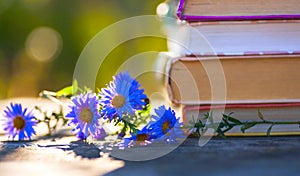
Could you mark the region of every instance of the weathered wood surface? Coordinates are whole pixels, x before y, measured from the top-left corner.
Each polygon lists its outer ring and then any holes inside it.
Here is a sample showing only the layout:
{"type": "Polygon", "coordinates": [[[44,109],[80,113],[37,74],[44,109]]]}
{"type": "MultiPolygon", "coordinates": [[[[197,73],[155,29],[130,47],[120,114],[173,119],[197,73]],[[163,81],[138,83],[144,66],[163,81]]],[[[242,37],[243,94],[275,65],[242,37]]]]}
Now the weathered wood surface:
{"type": "Polygon", "coordinates": [[[208,144],[203,147],[199,147],[197,138],[188,139],[179,147],[170,153],[157,159],[146,161],[137,162],[120,160],[102,153],[100,149],[94,145],[78,141],[71,137],[56,138],[55,140],[47,139],[41,139],[37,141],[25,142],[8,142],[2,141],[0,144],[0,175],[36,175],[40,174],[47,175],[66,175],[70,174],[75,175],[173,175],[256,175],[297,175],[300,170],[300,136],[292,137],[272,137],[268,138],[262,137],[244,137],[224,139],[212,139],[208,144]]]}

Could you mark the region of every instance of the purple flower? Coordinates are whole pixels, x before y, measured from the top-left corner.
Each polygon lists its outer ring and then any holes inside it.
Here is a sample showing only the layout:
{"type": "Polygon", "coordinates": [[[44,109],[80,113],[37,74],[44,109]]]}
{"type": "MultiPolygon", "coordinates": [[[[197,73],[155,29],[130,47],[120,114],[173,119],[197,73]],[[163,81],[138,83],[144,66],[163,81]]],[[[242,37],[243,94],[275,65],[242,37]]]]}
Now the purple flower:
{"type": "Polygon", "coordinates": [[[69,108],[71,108],[71,112],[70,112],[65,116],[70,119],[69,125],[71,124],[75,125],[75,127],[72,131],[76,133],[76,136],[80,139],[86,139],[90,134],[95,135],[99,127],[99,125],[98,121],[100,117],[99,110],[98,111],[99,105],[99,101],[96,95],[91,93],[86,93],[88,94],[83,94],[73,97],[72,99],[73,105],[69,108]]]}
{"type": "Polygon", "coordinates": [[[155,140],[156,141],[165,141],[169,143],[175,142],[179,139],[181,139],[185,138],[184,132],[182,131],[181,126],[184,124],[181,122],[179,122],[180,118],[176,118],[175,111],[170,108],[166,109],[165,106],[160,106],[159,108],[155,109],[156,114],[151,117],[155,120],[151,122],[150,122],[148,127],[151,135],[155,140]]]}
{"type": "Polygon", "coordinates": [[[121,144],[122,148],[126,148],[135,144],[143,145],[147,145],[147,144],[151,143],[151,142],[153,138],[151,135],[150,130],[149,132],[148,126],[145,126],[142,130],[138,130],[137,133],[133,133],[132,132],[131,137],[125,138],[124,139],[122,146],[121,144]]]}
{"type": "Polygon", "coordinates": [[[123,115],[131,115],[135,113],[135,110],[141,110],[146,103],[143,101],[146,97],[143,89],[139,89],[140,85],[135,79],[131,78],[128,72],[124,72],[117,75],[113,77],[113,81],[111,81],[107,88],[103,88],[100,93],[101,99],[100,101],[103,106],[101,113],[105,116],[103,117],[111,120],[115,118],[119,118],[121,119],[123,115]]]}
{"type": "Polygon", "coordinates": [[[37,122],[34,116],[33,115],[32,111],[28,112],[26,107],[23,109],[21,104],[15,104],[11,103],[9,108],[9,106],[7,106],[5,111],[4,109],[4,115],[5,119],[3,120],[4,122],[4,129],[7,133],[10,138],[11,136],[13,140],[18,134],[18,140],[22,140],[26,138],[31,139],[31,136],[36,133],[33,127],[36,126],[37,122]]]}
{"type": "Polygon", "coordinates": [[[99,127],[96,132],[92,137],[97,140],[102,140],[106,137],[106,133],[104,129],[105,128],[99,127]]]}
{"type": "Polygon", "coordinates": [[[79,129],[75,130],[72,131],[76,131],[76,137],[80,140],[86,140],[87,136],[79,129]]]}

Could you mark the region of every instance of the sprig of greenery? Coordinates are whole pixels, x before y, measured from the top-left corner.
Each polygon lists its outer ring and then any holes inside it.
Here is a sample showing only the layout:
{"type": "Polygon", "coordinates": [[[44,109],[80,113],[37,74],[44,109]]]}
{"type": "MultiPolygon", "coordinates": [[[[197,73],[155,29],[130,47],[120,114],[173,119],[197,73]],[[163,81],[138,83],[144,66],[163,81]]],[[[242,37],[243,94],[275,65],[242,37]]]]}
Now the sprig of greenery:
{"type": "Polygon", "coordinates": [[[47,114],[49,114],[48,112],[41,109],[40,107],[36,106],[35,105],[35,109],[39,111],[42,115],[43,113],[43,118],[41,119],[35,119],[39,122],[37,123],[45,123],[47,125],[48,129],[48,136],[52,136],[50,135],[57,129],[58,123],[59,125],[61,121],[61,125],[64,126],[67,124],[68,120],[69,119],[66,119],[63,113],[62,107],[60,107],[60,111],[57,113],[52,111],[50,115],[47,114]]]}
{"type": "Polygon", "coordinates": [[[78,88],[78,82],[75,80],[74,80],[71,86],[65,87],[55,92],[44,90],[41,92],[40,92],[39,96],[43,98],[47,98],[51,99],[51,97],[60,98],[71,98],[71,97],[80,93],[84,93],[91,92],[91,89],[87,88],[89,87],[84,87],[82,90],[79,86],[78,88]]]}
{"type": "MultiPolygon", "coordinates": [[[[148,122],[151,118],[150,112],[151,108],[151,105],[148,98],[145,100],[146,104],[142,110],[137,110],[135,114],[133,115],[128,115],[124,116],[121,120],[113,120],[113,122],[115,126],[121,126],[121,130],[117,133],[120,135],[124,135],[128,133],[137,133],[138,129],[138,127],[148,123],[148,122]]],[[[64,103],[59,100],[62,98],[66,98],[70,99],[71,97],[81,93],[87,93],[92,91],[89,88],[85,87],[82,89],[78,87],[78,84],[76,80],[74,80],[73,84],[70,86],[64,88],[56,92],[47,91],[43,91],[39,94],[41,98],[46,98],[51,100],[60,105],[65,107],[64,103]]],[[[66,125],[68,120],[65,117],[62,110],[62,107],[59,113],[51,112],[53,113],[49,116],[47,115],[48,113],[41,110],[41,108],[37,107],[35,108],[44,116],[43,119],[37,119],[39,124],[40,123],[46,123],[48,128],[48,135],[51,135],[53,131],[55,131],[58,123],[61,119],[63,121],[62,125],[66,125]],[[53,125],[51,127],[51,124],[55,124],[53,125]]],[[[100,112],[102,108],[100,105],[99,110],[100,112]]],[[[101,90],[97,90],[98,92],[101,90]]]]}
{"type": "Polygon", "coordinates": [[[192,118],[192,121],[190,121],[192,132],[193,130],[193,135],[199,137],[205,133],[209,128],[215,129],[217,136],[221,137],[226,138],[226,132],[230,131],[233,127],[240,126],[241,133],[244,133],[249,129],[257,125],[264,124],[268,124],[270,125],[266,132],[266,136],[270,136],[272,129],[275,125],[291,125],[295,124],[300,126],[300,121],[272,121],[266,120],[260,110],[259,108],[258,110],[258,116],[260,120],[256,121],[255,120],[251,121],[241,121],[237,119],[232,116],[233,113],[225,114],[223,114],[222,120],[218,123],[214,122],[213,119],[213,114],[211,113],[207,113],[204,115],[204,119],[206,123],[202,122],[200,118],[196,119],[192,118]]]}

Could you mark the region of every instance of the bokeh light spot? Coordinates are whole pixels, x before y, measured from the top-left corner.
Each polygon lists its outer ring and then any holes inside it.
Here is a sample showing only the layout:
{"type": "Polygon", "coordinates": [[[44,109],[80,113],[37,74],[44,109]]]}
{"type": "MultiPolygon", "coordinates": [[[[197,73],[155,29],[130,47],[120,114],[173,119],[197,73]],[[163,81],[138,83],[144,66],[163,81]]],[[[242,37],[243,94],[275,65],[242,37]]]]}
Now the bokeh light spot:
{"type": "Polygon", "coordinates": [[[158,5],[156,9],[156,11],[157,15],[162,16],[168,15],[167,14],[169,10],[169,5],[166,3],[162,3],[158,5]]]}
{"type": "Polygon", "coordinates": [[[27,38],[26,43],[26,51],[27,53],[32,59],[43,62],[47,62],[51,61],[56,58],[59,54],[62,48],[62,40],[60,35],[55,29],[48,27],[38,27],[31,32],[27,38]]]}

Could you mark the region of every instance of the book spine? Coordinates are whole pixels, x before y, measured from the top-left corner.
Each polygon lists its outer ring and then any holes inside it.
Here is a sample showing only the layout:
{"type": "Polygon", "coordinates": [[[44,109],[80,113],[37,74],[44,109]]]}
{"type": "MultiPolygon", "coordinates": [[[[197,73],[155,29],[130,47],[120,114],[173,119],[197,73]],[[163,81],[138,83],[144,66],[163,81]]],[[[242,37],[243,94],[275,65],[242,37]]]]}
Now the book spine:
{"type": "Polygon", "coordinates": [[[174,103],[172,104],[178,104],[176,105],[180,104],[180,102],[173,98],[173,92],[172,88],[170,84],[170,79],[173,79],[170,77],[170,73],[172,68],[172,64],[180,59],[179,57],[175,57],[173,58],[168,60],[168,61],[165,68],[165,75],[166,73],[165,80],[165,86],[167,90],[168,95],[170,102],[174,103]]]}

